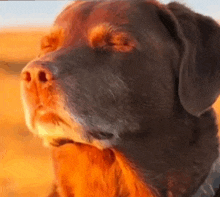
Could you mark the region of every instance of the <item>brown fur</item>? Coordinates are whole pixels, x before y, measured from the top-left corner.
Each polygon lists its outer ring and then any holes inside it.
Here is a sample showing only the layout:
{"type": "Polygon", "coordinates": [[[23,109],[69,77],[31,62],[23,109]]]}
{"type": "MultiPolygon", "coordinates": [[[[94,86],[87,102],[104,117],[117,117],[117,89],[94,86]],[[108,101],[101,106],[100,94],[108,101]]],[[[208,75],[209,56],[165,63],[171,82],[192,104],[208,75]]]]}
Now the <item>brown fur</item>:
{"type": "Polygon", "coordinates": [[[113,197],[117,196],[136,197],[152,197],[156,196],[150,186],[146,186],[141,180],[135,169],[127,160],[122,154],[116,151],[108,150],[100,150],[93,146],[74,143],[76,144],[68,144],[57,148],[53,148],[53,159],[55,162],[55,171],[58,183],[60,187],[60,193],[62,197],[74,195],[82,197],[113,197]]]}
{"type": "Polygon", "coordinates": [[[100,24],[92,28],[89,33],[88,37],[91,47],[96,48],[100,48],[109,50],[113,50],[123,52],[128,52],[133,51],[131,50],[137,46],[136,41],[129,36],[128,33],[124,32],[117,31],[115,28],[108,24],[104,23],[105,24],[100,24]]]}
{"type": "Polygon", "coordinates": [[[220,28],[211,19],[198,15],[184,6],[177,3],[172,3],[164,6],[156,1],[116,1],[87,1],[74,3],[67,7],[57,18],[55,22],[55,29],[47,36],[43,38],[41,47],[42,51],[40,58],[34,60],[27,65],[23,72],[22,90],[27,124],[31,131],[38,134],[51,145],[53,157],[57,189],[60,197],[117,197],[192,196],[198,189],[207,176],[212,164],[218,155],[217,129],[214,113],[210,108],[214,101],[213,97],[219,94],[218,89],[220,78],[213,73],[219,73],[219,63],[220,52],[216,43],[220,36],[220,28]],[[198,82],[194,83],[196,75],[198,82]]]}
{"type": "Polygon", "coordinates": [[[49,35],[44,36],[41,41],[41,52],[40,56],[41,56],[49,52],[51,52],[57,50],[63,43],[65,37],[64,34],[64,30],[60,27],[53,27],[50,32],[49,35]]]}

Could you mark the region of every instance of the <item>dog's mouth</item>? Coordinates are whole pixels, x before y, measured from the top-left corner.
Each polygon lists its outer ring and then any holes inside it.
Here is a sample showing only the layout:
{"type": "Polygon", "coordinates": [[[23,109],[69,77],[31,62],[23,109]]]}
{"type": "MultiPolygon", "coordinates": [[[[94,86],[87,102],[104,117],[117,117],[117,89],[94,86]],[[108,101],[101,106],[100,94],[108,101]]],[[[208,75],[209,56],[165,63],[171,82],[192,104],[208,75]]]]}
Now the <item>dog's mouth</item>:
{"type": "Polygon", "coordinates": [[[34,118],[35,119],[33,123],[34,128],[37,121],[38,122],[39,122],[43,124],[48,124],[59,125],[61,123],[66,125],[67,126],[71,126],[65,122],[67,121],[64,121],[64,119],[60,117],[60,116],[53,112],[48,112],[44,110],[38,110],[34,118]]]}
{"type": "MultiPolygon", "coordinates": [[[[113,134],[99,131],[89,131],[88,133],[94,138],[100,140],[111,140],[109,139],[113,138],[113,134]]],[[[67,144],[72,143],[73,145],[74,141],[74,140],[67,138],[53,138],[51,142],[50,143],[51,146],[55,146],[57,147],[67,144]]]]}
{"type": "Polygon", "coordinates": [[[113,138],[115,136],[111,133],[110,133],[99,131],[89,131],[88,133],[93,137],[96,139],[101,140],[108,140],[113,138]]]}
{"type": "MultiPolygon", "coordinates": [[[[112,138],[113,138],[113,134],[109,133],[107,133],[99,131],[89,131],[88,133],[94,138],[100,140],[108,140],[112,138]]],[[[74,140],[67,138],[53,138],[51,142],[50,140],[50,145],[53,146],[57,147],[67,144],[71,144],[69,143],[73,144],[74,142],[74,140]]]]}
{"type": "Polygon", "coordinates": [[[58,147],[66,144],[71,144],[69,143],[73,144],[75,142],[73,140],[66,138],[54,138],[50,143],[51,147],[52,146],[58,147]]]}
{"type": "Polygon", "coordinates": [[[46,110],[43,108],[38,108],[35,113],[32,122],[34,133],[36,133],[41,137],[43,138],[46,146],[50,145],[58,147],[68,143],[75,143],[92,144],[98,147],[105,147],[105,144],[110,140],[114,139],[114,134],[97,130],[85,128],[78,123],[72,120],[68,119],[68,117],[62,116],[61,115],[54,112],[55,111],[46,110]]]}
{"type": "Polygon", "coordinates": [[[75,139],[76,141],[80,139],[81,137],[81,128],[79,124],[72,122],[67,118],[69,117],[65,117],[63,113],[61,115],[49,109],[45,108],[41,106],[37,108],[33,114],[31,122],[31,130],[42,138],[44,139],[44,141],[45,145],[60,146],[67,143],[73,143],[75,139]]]}

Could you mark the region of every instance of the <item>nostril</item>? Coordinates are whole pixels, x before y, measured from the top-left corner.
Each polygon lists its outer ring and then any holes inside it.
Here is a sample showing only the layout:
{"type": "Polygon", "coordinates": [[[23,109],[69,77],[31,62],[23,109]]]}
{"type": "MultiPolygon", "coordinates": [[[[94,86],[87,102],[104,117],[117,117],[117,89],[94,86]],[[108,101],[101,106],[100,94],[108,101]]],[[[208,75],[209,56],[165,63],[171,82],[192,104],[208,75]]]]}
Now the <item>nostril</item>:
{"type": "Polygon", "coordinates": [[[44,82],[48,81],[46,75],[46,73],[42,71],[38,73],[40,74],[37,76],[39,76],[39,80],[40,82],[44,82]]]}
{"type": "Polygon", "coordinates": [[[38,75],[40,83],[41,82],[46,82],[52,79],[51,75],[49,73],[42,71],[40,71],[38,75]]]}
{"type": "Polygon", "coordinates": [[[38,66],[30,64],[22,71],[21,75],[21,79],[26,82],[31,83],[29,82],[41,83],[43,84],[48,82],[54,79],[53,76],[53,75],[49,69],[42,68],[41,66],[38,66]]]}
{"type": "Polygon", "coordinates": [[[29,72],[26,72],[22,73],[22,79],[28,82],[32,81],[31,80],[31,74],[29,72]]]}

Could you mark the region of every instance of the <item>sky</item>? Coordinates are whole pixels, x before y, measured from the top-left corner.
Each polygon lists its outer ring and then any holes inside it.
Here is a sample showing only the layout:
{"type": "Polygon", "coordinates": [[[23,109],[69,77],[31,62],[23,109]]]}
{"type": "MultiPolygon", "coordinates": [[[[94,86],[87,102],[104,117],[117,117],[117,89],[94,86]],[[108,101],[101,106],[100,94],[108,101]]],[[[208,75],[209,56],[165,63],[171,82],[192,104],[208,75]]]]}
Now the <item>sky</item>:
{"type": "MultiPolygon", "coordinates": [[[[0,1],[0,28],[9,27],[36,26],[47,26],[52,24],[56,16],[69,1],[63,1],[65,0],[61,1],[0,1]]],[[[202,14],[207,15],[219,20],[220,18],[220,0],[175,0],[182,3],[183,3],[197,12],[202,14]]],[[[160,2],[164,3],[168,3],[172,0],[160,0],[160,2]]]]}

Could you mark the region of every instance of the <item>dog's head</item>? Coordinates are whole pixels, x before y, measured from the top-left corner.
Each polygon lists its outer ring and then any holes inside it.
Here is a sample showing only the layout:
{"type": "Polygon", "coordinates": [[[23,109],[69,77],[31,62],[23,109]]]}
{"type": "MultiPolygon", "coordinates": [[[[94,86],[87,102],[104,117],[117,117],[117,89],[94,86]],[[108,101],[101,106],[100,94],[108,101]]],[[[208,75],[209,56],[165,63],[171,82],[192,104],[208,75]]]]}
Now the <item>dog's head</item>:
{"type": "MultiPolygon", "coordinates": [[[[176,169],[177,166],[184,171],[185,166],[192,167],[193,158],[199,159],[196,155],[207,156],[210,161],[203,171],[207,172],[216,155],[216,141],[212,141],[216,134],[215,126],[211,127],[212,134],[205,133],[203,124],[214,122],[209,110],[219,94],[220,80],[220,27],[211,19],[195,13],[182,5],[175,3],[163,5],[155,1],[148,1],[136,0],[134,1],[77,1],[66,7],[56,19],[50,34],[43,38],[39,57],[30,62],[22,71],[22,93],[27,125],[31,131],[43,137],[47,143],[54,145],[70,142],[76,142],[92,145],[102,149],[113,148],[120,150],[144,169],[152,171],[158,175],[157,180],[161,179],[167,169],[176,169]],[[205,142],[208,147],[207,151],[200,151],[195,148],[195,154],[192,150],[192,146],[202,146],[205,142]],[[181,156],[191,151],[189,158],[190,162],[181,156]],[[209,138],[211,142],[204,141],[209,138]],[[211,149],[213,153],[209,154],[211,149]]],[[[198,177],[198,186],[203,177],[198,177]]],[[[182,193],[186,192],[182,188],[182,193]]]]}

